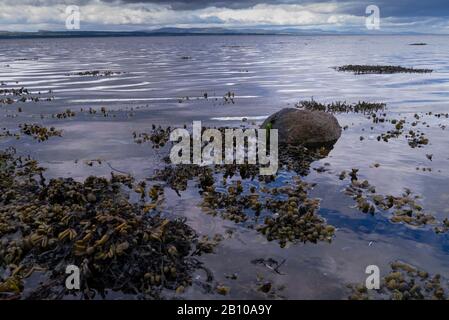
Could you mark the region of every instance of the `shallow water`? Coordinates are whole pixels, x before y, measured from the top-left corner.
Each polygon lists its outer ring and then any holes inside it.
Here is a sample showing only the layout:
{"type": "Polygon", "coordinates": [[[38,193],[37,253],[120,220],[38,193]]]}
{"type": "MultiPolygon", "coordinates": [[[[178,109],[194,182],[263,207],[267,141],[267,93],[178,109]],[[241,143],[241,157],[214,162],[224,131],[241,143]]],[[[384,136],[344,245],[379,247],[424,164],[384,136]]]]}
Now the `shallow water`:
{"type": "MultiPolygon", "coordinates": [[[[161,37],[15,40],[0,40],[0,80],[7,84],[0,89],[23,86],[35,92],[52,90],[55,100],[50,102],[31,102],[0,106],[0,127],[17,131],[18,124],[32,122],[63,129],[63,137],[39,143],[26,136],[19,140],[0,138],[0,147],[15,146],[20,154],[32,154],[47,168],[49,176],[69,176],[81,179],[91,174],[108,175],[112,167],[146,179],[161,165],[162,150],[153,150],[148,144],[134,144],[132,132],[149,132],[152,123],[177,127],[199,119],[207,126],[221,125],[238,126],[244,116],[250,122],[261,123],[265,117],[282,108],[312,97],[319,102],[331,102],[336,100],[386,102],[388,118],[406,117],[411,122],[415,113],[449,113],[449,42],[446,36],[335,36],[302,37],[281,36],[197,36],[193,37],[161,37]],[[346,64],[383,64],[435,69],[431,74],[356,75],[336,72],[332,67],[346,64]],[[107,77],[81,77],[68,74],[89,70],[111,70],[123,73],[107,77]],[[54,119],[47,117],[69,108],[78,114],[72,119],[54,119]],[[110,115],[79,113],[90,108],[105,107],[110,115]],[[222,102],[227,91],[235,92],[235,104],[222,102]],[[104,164],[89,166],[83,161],[102,158],[104,164]],[[428,46],[409,46],[414,42],[426,42],[428,46]],[[16,112],[19,105],[24,112],[16,112]],[[209,99],[202,98],[207,91],[209,99]]],[[[338,229],[331,244],[293,244],[282,250],[276,242],[269,242],[255,231],[203,213],[198,206],[200,198],[196,189],[190,188],[179,197],[167,188],[167,213],[188,218],[188,223],[201,234],[213,234],[233,230],[232,236],[221,243],[214,254],[201,257],[219,281],[231,287],[229,298],[267,298],[257,288],[258,276],[284,288],[278,292],[280,297],[292,299],[347,298],[346,283],[364,282],[366,265],[378,265],[383,275],[388,274],[390,262],[398,259],[449,278],[449,236],[435,234],[431,227],[415,228],[392,223],[382,214],[366,215],[353,208],[355,202],[342,192],[349,182],[337,179],[341,171],[359,167],[359,178],[368,179],[380,194],[400,195],[406,186],[421,197],[423,208],[441,220],[449,216],[449,135],[439,125],[449,125],[449,119],[426,114],[418,126],[430,140],[430,144],[421,148],[411,149],[404,137],[380,143],[374,137],[390,128],[392,124],[378,125],[371,131],[372,122],[359,114],[337,114],[341,126],[348,126],[328,157],[311,165],[316,168],[329,163],[329,171],[322,173],[313,170],[304,180],[317,183],[311,195],[322,199],[320,214],[338,229]],[[271,258],[285,262],[279,275],[263,266],[250,264],[252,259],[271,258]],[[227,280],[224,275],[238,273],[238,280],[227,280]],[[431,167],[432,171],[416,171],[416,167],[431,167]],[[425,154],[434,154],[431,162],[425,154]]],[[[184,295],[190,298],[211,298],[194,285],[184,295]]]]}

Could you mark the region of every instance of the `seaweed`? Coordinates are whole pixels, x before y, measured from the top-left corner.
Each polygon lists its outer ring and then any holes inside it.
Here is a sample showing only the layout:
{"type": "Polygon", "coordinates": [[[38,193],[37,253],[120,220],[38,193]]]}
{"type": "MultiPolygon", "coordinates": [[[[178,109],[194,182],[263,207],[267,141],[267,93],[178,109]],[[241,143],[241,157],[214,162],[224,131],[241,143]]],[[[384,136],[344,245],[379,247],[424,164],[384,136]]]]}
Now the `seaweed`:
{"type": "Polygon", "coordinates": [[[405,73],[430,73],[434,71],[431,69],[424,69],[404,67],[400,66],[382,65],[343,65],[345,66],[336,67],[335,69],[340,72],[352,72],[357,75],[364,74],[384,74],[405,73]]]}
{"type": "Polygon", "coordinates": [[[0,299],[59,299],[72,293],[64,286],[66,265],[77,265],[81,271],[81,297],[88,299],[94,298],[97,293],[104,298],[109,290],[136,295],[146,298],[160,298],[163,289],[176,291],[179,287],[186,287],[192,284],[191,272],[203,266],[197,260],[190,256],[196,249],[197,234],[180,219],[167,219],[162,217],[154,200],[150,209],[144,202],[131,203],[124,191],[133,185],[133,177],[112,174],[111,178],[89,176],[84,182],[78,182],[70,178],[59,178],[46,181],[43,175],[45,169],[40,167],[36,161],[28,157],[16,157],[13,151],[0,152],[0,267],[8,271],[0,278],[0,299]],[[44,281],[34,287],[27,287],[25,279],[35,272],[43,273],[44,281]]]}

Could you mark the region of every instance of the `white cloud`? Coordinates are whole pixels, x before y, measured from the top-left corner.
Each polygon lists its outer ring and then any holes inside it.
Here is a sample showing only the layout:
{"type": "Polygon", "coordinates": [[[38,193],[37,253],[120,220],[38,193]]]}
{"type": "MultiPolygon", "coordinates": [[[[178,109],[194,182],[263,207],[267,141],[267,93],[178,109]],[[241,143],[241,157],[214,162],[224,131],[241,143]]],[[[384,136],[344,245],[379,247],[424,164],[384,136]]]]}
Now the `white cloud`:
{"type": "MultiPolygon", "coordinates": [[[[107,28],[113,26],[142,26],[155,27],[172,25],[237,26],[270,25],[301,26],[339,24],[363,24],[362,17],[354,16],[338,13],[338,5],[334,2],[307,5],[287,4],[259,4],[250,8],[240,9],[218,8],[212,7],[194,10],[174,10],[167,5],[144,3],[124,4],[116,3],[105,3],[99,0],[90,0],[79,6],[81,13],[81,25],[107,28]]],[[[48,2],[25,0],[19,4],[12,0],[2,0],[0,4],[0,29],[19,29],[36,30],[38,26],[47,25],[55,29],[63,29],[66,17],[65,8],[71,2],[47,4],[48,2]]]]}
{"type": "MultiPolygon", "coordinates": [[[[214,27],[218,26],[227,27],[274,26],[295,26],[307,28],[317,27],[327,30],[365,30],[365,12],[349,14],[344,12],[352,12],[353,3],[331,1],[312,4],[259,4],[249,8],[236,9],[211,7],[188,10],[173,10],[169,5],[150,3],[130,3],[124,4],[119,1],[106,3],[100,0],[0,0],[0,30],[9,30],[32,31],[41,29],[54,30],[63,30],[65,26],[66,15],[65,11],[66,7],[74,2],[78,3],[81,11],[81,30],[136,30],[156,28],[166,26],[191,27],[214,27]]],[[[447,21],[439,18],[430,19],[392,18],[381,18],[382,31],[405,31],[409,29],[416,31],[428,31],[445,32],[447,27],[447,21]]]]}
{"type": "Polygon", "coordinates": [[[210,8],[201,10],[197,13],[200,18],[205,19],[215,18],[227,24],[237,23],[241,25],[295,25],[299,26],[304,25],[315,25],[328,24],[328,20],[332,13],[337,11],[337,7],[335,3],[315,5],[289,5],[285,4],[279,5],[260,4],[250,8],[244,9],[210,8]]]}

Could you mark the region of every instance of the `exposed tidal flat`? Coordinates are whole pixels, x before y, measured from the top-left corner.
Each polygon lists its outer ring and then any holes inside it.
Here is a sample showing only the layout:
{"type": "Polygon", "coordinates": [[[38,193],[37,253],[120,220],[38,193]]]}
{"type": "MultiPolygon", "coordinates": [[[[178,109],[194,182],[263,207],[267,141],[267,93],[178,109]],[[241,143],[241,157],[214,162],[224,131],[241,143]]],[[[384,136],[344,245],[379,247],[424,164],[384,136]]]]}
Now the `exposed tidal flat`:
{"type": "Polygon", "coordinates": [[[1,146],[0,271],[0,298],[74,298],[64,287],[64,265],[71,263],[84,267],[84,291],[74,295],[86,298],[175,298],[345,299],[349,298],[416,299],[446,298],[448,273],[449,157],[448,143],[449,107],[449,47],[446,36],[284,36],[198,36],[188,37],[0,40],[0,142],[1,146]],[[286,107],[332,113],[342,127],[342,135],[331,148],[314,150],[301,147],[280,147],[280,169],[276,176],[260,177],[252,166],[211,167],[172,166],[165,160],[171,145],[167,140],[169,130],[200,121],[207,127],[257,128],[268,116],[286,107]],[[382,290],[368,293],[363,287],[367,265],[380,266],[382,290]],[[347,72],[337,72],[343,66],[358,67],[347,72]],[[390,66],[378,74],[375,67],[390,66]]]}

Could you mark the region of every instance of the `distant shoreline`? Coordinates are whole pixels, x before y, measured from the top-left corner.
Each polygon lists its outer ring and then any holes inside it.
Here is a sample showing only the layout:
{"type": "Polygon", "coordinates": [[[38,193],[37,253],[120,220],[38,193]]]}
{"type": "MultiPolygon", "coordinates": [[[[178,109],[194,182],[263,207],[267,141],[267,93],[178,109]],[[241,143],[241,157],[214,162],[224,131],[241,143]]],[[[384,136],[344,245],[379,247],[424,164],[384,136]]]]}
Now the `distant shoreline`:
{"type": "Polygon", "coordinates": [[[228,30],[218,31],[210,30],[198,31],[184,30],[180,29],[175,31],[164,31],[160,30],[150,31],[67,31],[49,31],[27,32],[14,32],[0,31],[0,39],[32,39],[55,38],[87,38],[110,37],[153,37],[176,36],[448,36],[443,34],[420,34],[412,33],[396,34],[362,33],[337,33],[315,32],[304,33],[297,31],[269,31],[265,30],[257,31],[238,31],[228,30]]]}

